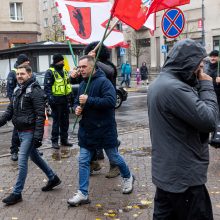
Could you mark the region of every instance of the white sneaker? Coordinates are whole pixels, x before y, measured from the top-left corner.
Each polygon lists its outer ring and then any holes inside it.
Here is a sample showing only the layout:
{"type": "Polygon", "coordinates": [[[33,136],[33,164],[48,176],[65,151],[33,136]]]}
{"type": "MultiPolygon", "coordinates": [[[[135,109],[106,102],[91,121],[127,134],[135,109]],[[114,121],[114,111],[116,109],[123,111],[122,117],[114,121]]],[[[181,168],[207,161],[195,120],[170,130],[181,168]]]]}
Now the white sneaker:
{"type": "Polygon", "coordinates": [[[135,179],[133,175],[131,174],[130,178],[123,178],[123,186],[122,190],[123,194],[128,194],[132,192],[133,190],[133,184],[135,179]]]}
{"type": "Polygon", "coordinates": [[[81,191],[79,189],[76,194],[75,192],[75,195],[66,202],[71,206],[80,206],[78,205],[86,204],[90,203],[90,199],[89,201],[88,196],[83,195],[81,191]]]}

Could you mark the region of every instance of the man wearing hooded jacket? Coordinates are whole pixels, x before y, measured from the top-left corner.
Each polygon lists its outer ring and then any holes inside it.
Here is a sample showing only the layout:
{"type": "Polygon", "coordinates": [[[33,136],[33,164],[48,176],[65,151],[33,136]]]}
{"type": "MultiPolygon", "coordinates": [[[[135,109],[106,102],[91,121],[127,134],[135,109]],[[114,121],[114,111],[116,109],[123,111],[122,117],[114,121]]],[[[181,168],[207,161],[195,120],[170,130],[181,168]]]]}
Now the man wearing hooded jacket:
{"type": "Polygon", "coordinates": [[[156,187],[156,192],[154,200],[154,209],[153,220],[213,220],[212,208],[210,198],[207,190],[205,186],[207,179],[207,172],[209,161],[209,153],[208,144],[209,132],[215,131],[218,113],[218,108],[217,101],[212,82],[212,78],[203,71],[203,60],[206,56],[206,50],[198,43],[190,39],[186,39],[176,43],[169,53],[160,74],[151,84],[148,91],[148,108],[150,132],[152,144],[152,180],[156,187]]]}
{"type": "Polygon", "coordinates": [[[55,54],[53,57],[53,62],[50,68],[45,72],[44,89],[46,94],[50,105],[52,109],[52,113],[53,121],[52,130],[51,134],[52,148],[59,149],[60,147],[58,143],[60,137],[61,146],[62,145],[67,147],[71,147],[72,145],[68,140],[69,117],[69,99],[72,92],[72,88],[69,79],[68,73],[64,67],[64,57],[60,54],[55,54]]]}

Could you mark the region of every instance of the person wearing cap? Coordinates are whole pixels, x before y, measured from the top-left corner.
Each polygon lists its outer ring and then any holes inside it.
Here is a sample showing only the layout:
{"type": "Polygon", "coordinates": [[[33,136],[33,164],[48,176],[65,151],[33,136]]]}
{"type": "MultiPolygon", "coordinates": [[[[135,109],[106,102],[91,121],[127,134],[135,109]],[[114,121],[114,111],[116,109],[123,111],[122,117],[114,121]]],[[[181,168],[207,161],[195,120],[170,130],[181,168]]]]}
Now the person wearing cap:
{"type": "Polygon", "coordinates": [[[210,76],[212,77],[213,81],[213,83],[217,98],[219,107],[220,110],[220,76],[218,74],[218,67],[219,55],[219,51],[217,50],[212,50],[209,55],[209,59],[204,67],[204,71],[210,76]]]}
{"type": "Polygon", "coordinates": [[[59,136],[61,145],[67,147],[71,147],[72,145],[68,140],[69,117],[69,99],[71,95],[72,91],[72,87],[70,83],[68,73],[64,67],[64,57],[60,54],[54,54],[53,58],[53,62],[49,69],[45,72],[44,86],[44,90],[47,96],[49,104],[52,110],[52,116],[53,120],[51,136],[52,148],[56,149],[60,149],[59,140],[59,136]]]}
{"type": "MultiPolygon", "coordinates": [[[[17,85],[16,72],[19,65],[29,64],[30,63],[29,59],[26,54],[20,54],[17,58],[16,63],[15,61],[14,67],[9,73],[7,77],[7,95],[10,100],[11,100],[14,90],[17,85]]],[[[20,141],[16,129],[13,129],[10,151],[11,151],[11,160],[13,161],[17,161],[18,159],[18,154],[20,143],[20,141]]]]}

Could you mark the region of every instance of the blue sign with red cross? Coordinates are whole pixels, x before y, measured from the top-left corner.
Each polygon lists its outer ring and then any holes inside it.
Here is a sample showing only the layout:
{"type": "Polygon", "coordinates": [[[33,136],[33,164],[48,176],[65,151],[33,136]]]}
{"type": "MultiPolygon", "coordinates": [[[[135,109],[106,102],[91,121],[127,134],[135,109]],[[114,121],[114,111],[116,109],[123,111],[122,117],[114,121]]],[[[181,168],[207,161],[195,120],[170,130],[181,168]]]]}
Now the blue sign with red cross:
{"type": "Polygon", "coordinates": [[[177,8],[173,8],[168,10],[164,13],[161,24],[162,28],[162,30],[165,36],[169,38],[175,38],[179,36],[183,30],[184,29],[185,19],[183,12],[179,9],[177,8]]]}

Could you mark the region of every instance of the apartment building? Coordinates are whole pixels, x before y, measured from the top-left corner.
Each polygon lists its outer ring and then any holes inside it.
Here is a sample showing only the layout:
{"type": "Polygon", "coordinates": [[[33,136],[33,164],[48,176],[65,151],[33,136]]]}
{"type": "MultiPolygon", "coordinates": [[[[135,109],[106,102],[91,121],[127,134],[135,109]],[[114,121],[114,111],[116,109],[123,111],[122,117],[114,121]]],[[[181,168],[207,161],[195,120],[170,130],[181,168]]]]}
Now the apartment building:
{"type": "Polygon", "coordinates": [[[39,11],[39,0],[1,0],[0,27],[0,50],[6,49],[26,44],[39,41],[41,38],[40,22],[39,11]]]}
{"type": "Polygon", "coordinates": [[[41,40],[45,41],[62,42],[64,41],[64,34],[61,23],[59,17],[56,7],[56,0],[39,0],[40,14],[41,22],[40,20],[41,26],[41,34],[42,32],[41,40]]]}

